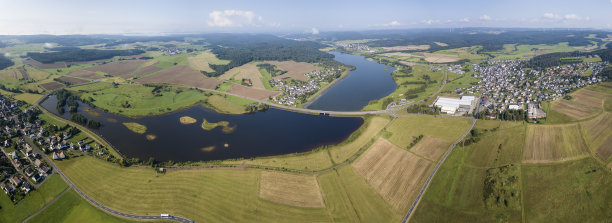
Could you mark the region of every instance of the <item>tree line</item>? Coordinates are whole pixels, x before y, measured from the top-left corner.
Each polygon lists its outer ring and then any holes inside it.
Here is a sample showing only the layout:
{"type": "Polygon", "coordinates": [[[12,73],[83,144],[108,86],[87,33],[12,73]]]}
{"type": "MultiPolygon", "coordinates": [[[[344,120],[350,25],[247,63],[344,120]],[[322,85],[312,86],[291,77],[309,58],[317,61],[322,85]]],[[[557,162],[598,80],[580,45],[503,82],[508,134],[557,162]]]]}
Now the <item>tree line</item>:
{"type": "Polygon", "coordinates": [[[1,70],[14,65],[14,62],[8,58],[3,55],[0,55],[0,70],[1,70]]]}
{"type": "Polygon", "coordinates": [[[63,47],[61,48],[54,48],[51,50],[59,50],[52,52],[28,52],[27,56],[39,62],[46,64],[58,62],[71,62],[88,61],[104,59],[109,59],[115,56],[127,56],[141,54],[145,52],[141,50],[132,49],[124,50],[109,50],[87,49],[83,49],[71,47],[63,47]]]}

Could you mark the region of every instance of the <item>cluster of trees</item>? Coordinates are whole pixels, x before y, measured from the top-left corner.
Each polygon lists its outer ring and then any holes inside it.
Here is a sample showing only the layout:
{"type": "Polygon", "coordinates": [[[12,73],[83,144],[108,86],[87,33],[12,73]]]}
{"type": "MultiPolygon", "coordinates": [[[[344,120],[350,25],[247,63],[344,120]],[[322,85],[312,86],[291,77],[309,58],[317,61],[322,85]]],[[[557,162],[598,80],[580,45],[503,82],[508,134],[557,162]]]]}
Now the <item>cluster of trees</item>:
{"type": "Polygon", "coordinates": [[[420,141],[423,139],[424,135],[422,134],[421,134],[413,140],[410,145],[407,146],[407,149],[410,149],[420,141]]]}
{"type": "Polygon", "coordinates": [[[527,114],[528,113],[523,110],[524,109],[512,110],[507,109],[501,112],[491,112],[488,110],[483,111],[476,114],[476,118],[479,119],[486,119],[487,114],[488,115],[493,114],[497,115],[497,118],[501,120],[512,121],[523,121],[529,119],[527,118],[527,114]]]}
{"type": "Polygon", "coordinates": [[[14,62],[8,58],[3,55],[0,55],[0,70],[4,69],[13,65],[14,65],[14,62]]]}
{"type": "Polygon", "coordinates": [[[16,88],[8,88],[4,85],[0,85],[0,89],[2,89],[2,90],[14,93],[22,93],[22,91],[20,89],[16,88]]]}
{"type": "Polygon", "coordinates": [[[77,112],[78,108],[79,105],[77,101],[78,97],[72,94],[71,92],[64,89],[59,89],[55,94],[57,97],[57,105],[56,107],[59,113],[62,114],[64,113],[64,108],[67,103],[70,110],[68,111],[72,113],[77,112]]]}
{"type": "Polygon", "coordinates": [[[258,105],[256,104],[252,104],[248,105],[245,107],[245,111],[248,113],[254,113],[258,111],[265,111],[269,109],[269,105],[264,103],[259,103],[258,105]]]}
{"type": "Polygon", "coordinates": [[[124,56],[135,55],[145,53],[141,50],[132,49],[124,50],[109,50],[87,49],[82,49],[71,47],[63,47],[61,48],[53,48],[54,52],[28,52],[27,56],[35,60],[45,64],[59,62],[68,62],[89,61],[94,60],[107,59],[111,58],[115,56],[124,56]]]}
{"type": "Polygon", "coordinates": [[[441,113],[441,112],[440,108],[433,106],[435,107],[428,106],[427,104],[421,103],[423,104],[418,104],[407,108],[407,112],[410,113],[424,114],[437,115],[441,113]]]}
{"type": "Polygon", "coordinates": [[[288,72],[279,69],[274,65],[268,63],[264,63],[262,64],[258,64],[257,67],[258,67],[265,70],[273,77],[279,76],[284,74],[288,72]]]}
{"type": "Polygon", "coordinates": [[[84,116],[80,114],[76,113],[72,113],[74,114],[71,114],[71,120],[79,124],[83,125],[87,124],[88,119],[84,116]]]}

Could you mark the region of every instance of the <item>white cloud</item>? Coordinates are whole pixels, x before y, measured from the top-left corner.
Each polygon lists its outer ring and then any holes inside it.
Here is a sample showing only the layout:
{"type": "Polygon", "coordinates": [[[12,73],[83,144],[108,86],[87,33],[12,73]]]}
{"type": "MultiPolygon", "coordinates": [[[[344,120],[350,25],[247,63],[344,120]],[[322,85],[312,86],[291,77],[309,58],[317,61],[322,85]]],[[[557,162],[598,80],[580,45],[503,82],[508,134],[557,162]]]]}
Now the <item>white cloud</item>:
{"type": "Polygon", "coordinates": [[[209,14],[208,26],[215,27],[240,27],[244,26],[255,25],[256,20],[259,22],[263,21],[263,18],[261,16],[257,16],[254,12],[250,11],[232,10],[225,10],[223,11],[214,11],[209,14]]]}
{"type": "Polygon", "coordinates": [[[44,43],[44,47],[47,48],[52,48],[53,46],[53,44],[49,43],[44,43]]]}
{"type": "Polygon", "coordinates": [[[483,15],[479,17],[480,20],[484,20],[487,21],[491,20],[491,17],[487,15],[483,15]]]}
{"type": "Polygon", "coordinates": [[[319,34],[319,30],[317,28],[313,28],[312,27],[311,32],[313,35],[318,35],[319,34]]]}
{"type": "Polygon", "coordinates": [[[555,13],[544,13],[543,17],[549,19],[557,19],[561,17],[558,15],[553,14],[555,13]]]}
{"type": "Polygon", "coordinates": [[[470,22],[470,19],[466,17],[459,20],[461,22],[470,22]]]}
{"type": "Polygon", "coordinates": [[[568,14],[563,17],[567,20],[580,20],[581,18],[575,14],[568,14]]]}
{"type": "Polygon", "coordinates": [[[434,20],[430,19],[429,20],[425,20],[422,22],[428,25],[437,24],[439,23],[439,20],[434,20]]]}
{"type": "Polygon", "coordinates": [[[392,21],[388,23],[382,24],[378,24],[370,25],[368,26],[379,27],[388,27],[399,26],[402,24],[400,23],[396,20],[395,20],[393,21],[392,21]]]}
{"type": "Polygon", "coordinates": [[[11,54],[7,52],[8,53],[4,53],[5,58],[6,57],[10,57],[11,54]]]}

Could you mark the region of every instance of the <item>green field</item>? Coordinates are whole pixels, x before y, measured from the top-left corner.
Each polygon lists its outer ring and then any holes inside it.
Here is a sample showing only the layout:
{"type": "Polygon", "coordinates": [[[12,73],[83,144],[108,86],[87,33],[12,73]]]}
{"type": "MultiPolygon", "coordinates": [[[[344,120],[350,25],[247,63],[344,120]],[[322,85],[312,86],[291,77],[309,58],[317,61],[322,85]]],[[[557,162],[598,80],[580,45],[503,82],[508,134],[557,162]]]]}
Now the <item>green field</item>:
{"type": "MultiPolygon", "coordinates": [[[[518,122],[502,122],[498,130],[495,131],[491,130],[484,132],[479,142],[467,146],[463,149],[470,151],[466,158],[465,163],[468,164],[479,167],[486,167],[503,165],[520,162],[522,158],[521,155],[525,140],[525,124],[518,122]]],[[[489,122],[499,124],[499,121],[491,121],[489,122]]],[[[485,127],[481,125],[482,126],[475,126],[476,129],[482,129],[478,127],[485,127]]],[[[478,123],[482,122],[484,120],[478,120],[478,123]]]]}
{"type": "Polygon", "coordinates": [[[610,219],[612,216],[612,209],[608,208],[612,197],[612,174],[591,157],[584,159],[562,163],[542,165],[524,165],[522,174],[525,202],[524,214],[526,219],[535,222],[599,222],[604,219],[610,219]]]}
{"type": "Polygon", "coordinates": [[[388,139],[394,144],[402,148],[405,148],[413,142],[413,137],[416,137],[422,134],[445,140],[449,142],[454,142],[467,130],[471,123],[471,120],[458,118],[438,118],[427,116],[411,116],[413,117],[397,118],[387,129],[387,131],[392,133],[388,139]]]}
{"type": "Polygon", "coordinates": [[[71,189],[54,203],[42,212],[28,221],[34,223],[39,222],[43,223],[48,222],[88,222],[95,223],[134,222],[110,215],[94,207],[78,195],[75,191],[71,189]]]}
{"type": "Polygon", "coordinates": [[[346,218],[346,216],[357,215],[365,221],[386,222],[399,220],[401,213],[394,213],[379,195],[358,175],[348,166],[329,173],[335,175],[322,175],[321,184],[325,198],[326,208],[305,208],[283,205],[260,199],[258,193],[260,170],[254,169],[233,170],[229,169],[207,169],[171,170],[164,174],[157,174],[153,169],[136,167],[126,168],[87,156],[55,162],[77,187],[97,201],[111,208],[128,213],[154,215],[165,213],[187,217],[198,222],[242,222],[246,221],[269,222],[329,222],[336,218],[346,218]],[[347,205],[346,198],[355,201],[346,209],[340,210],[335,207],[347,205]],[[342,188],[343,194],[335,194],[336,188],[342,188]]]}
{"type": "Polygon", "coordinates": [[[34,213],[51,201],[63,191],[67,188],[67,184],[56,174],[52,174],[37,190],[33,190],[28,193],[23,200],[14,205],[7,195],[2,191],[0,194],[0,222],[20,222],[34,213]]]}

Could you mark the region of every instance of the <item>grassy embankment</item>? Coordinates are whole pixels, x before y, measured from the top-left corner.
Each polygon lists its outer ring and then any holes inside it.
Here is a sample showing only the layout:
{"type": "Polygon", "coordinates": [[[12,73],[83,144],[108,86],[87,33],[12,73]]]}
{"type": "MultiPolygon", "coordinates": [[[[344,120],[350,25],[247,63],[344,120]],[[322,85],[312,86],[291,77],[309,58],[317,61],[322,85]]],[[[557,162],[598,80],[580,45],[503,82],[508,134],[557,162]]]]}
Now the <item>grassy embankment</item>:
{"type": "Polygon", "coordinates": [[[201,125],[202,129],[209,131],[214,129],[218,127],[222,127],[222,132],[226,133],[227,134],[231,133],[235,130],[237,126],[230,126],[230,123],[227,121],[220,121],[215,123],[213,122],[209,122],[205,119],[203,119],[203,121],[201,125]]]}
{"type": "Polygon", "coordinates": [[[52,174],[37,190],[30,191],[25,197],[25,198],[15,205],[13,203],[5,193],[0,194],[0,222],[20,222],[34,213],[51,201],[67,188],[67,184],[56,174],[52,174]]]}

